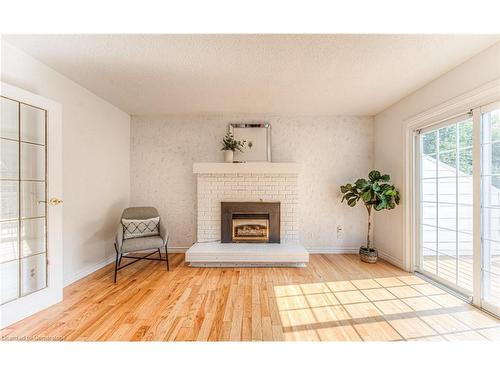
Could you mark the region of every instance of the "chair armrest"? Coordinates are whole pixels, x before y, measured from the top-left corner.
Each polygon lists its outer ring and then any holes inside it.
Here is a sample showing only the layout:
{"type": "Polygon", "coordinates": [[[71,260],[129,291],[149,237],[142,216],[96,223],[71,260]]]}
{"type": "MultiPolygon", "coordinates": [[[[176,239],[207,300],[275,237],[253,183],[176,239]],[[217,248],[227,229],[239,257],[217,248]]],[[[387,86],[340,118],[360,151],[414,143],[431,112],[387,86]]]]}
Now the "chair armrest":
{"type": "Polygon", "coordinates": [[[165,226],[161,220],[160,221],[159,226],[160,236],[163,240],[164,245],[166,245],[168,240],[169,234],[165,226]]]}
{"type": "Polygon", "coordinates": [[[120,223],[116,231],[115,238],[115,244],[118,252],[121,252],[121,250],[123,242],[123,227],[121,223],[120,223]]]}

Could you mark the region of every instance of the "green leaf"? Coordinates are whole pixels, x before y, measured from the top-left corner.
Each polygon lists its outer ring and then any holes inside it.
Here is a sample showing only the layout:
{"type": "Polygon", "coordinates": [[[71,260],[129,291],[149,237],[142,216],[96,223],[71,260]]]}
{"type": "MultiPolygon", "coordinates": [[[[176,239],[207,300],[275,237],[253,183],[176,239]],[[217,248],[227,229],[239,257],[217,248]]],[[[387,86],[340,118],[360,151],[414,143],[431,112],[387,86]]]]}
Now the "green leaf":
{"type": "Polygon", "coordinates": [[[379,179],[384,181],[387,182],[390,180],[390,176],[387,174],[383,174],[385,175],[382,175],[379,179]]]}
{"type": "Polygon", "coordinates": [[[372,196],[372,192],[373,191],[369,190],[365,192],[364,192],[361,197],[362,198],[364,202],[369,202],[372,198],[373,194],[372,196]]]}
{"type": "Polygon", "coordinates": [[[363,189],[368,185],[370,184],[364,179],[359,179],[355,182],[355,186],[360,189],[363,189]]]}
{"type": "Polygon", "coordinates": [[[341,202],[345,202],[343,201],[346,200],[348,201],[353,199],[357,200],[359,198],[359,194],[356,193],[358,192],[353,192],[350,190],[343,195],[341,202]]]}
{"type": "Polygon", "coordinates": [[[353,198],[355,199],[351,199],[347,201],[347,203],[350,207],[354,207],[356,205],[357,201],[357,199],[353,198]]]}
{"type": "Polygon", "coordinates": [[[342,201],[345,199],[346,200],[353,199],[351,198],[356,198],[357,196],[357,195],[352,193],[348,193],[346,194],[345,194],[342,201]]]}
{"type": "Polygon", "coordinates": [[[385,183],[379,183],[380,188],[383,190],[391,189],[393,187],[389,184],[385,183]]]}
{"type": "Polygon", "coordinates": [[[368,176],[371,181],[375,181],[380,178],[381,175],[379,171],[375,170],[372,170],[369,174],[369,176],[368,176]]]}

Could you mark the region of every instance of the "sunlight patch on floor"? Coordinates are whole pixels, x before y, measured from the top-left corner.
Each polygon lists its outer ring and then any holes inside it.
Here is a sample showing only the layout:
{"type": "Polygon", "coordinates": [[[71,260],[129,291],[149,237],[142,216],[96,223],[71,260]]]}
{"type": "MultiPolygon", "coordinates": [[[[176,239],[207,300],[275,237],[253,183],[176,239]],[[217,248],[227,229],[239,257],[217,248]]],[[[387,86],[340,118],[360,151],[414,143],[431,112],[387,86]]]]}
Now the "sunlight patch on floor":
{"type": "Polygon", "coordinates": [[[314,340],[351,341],[417,341],[500,340],[500,321],[476,309],[458,298],[414,275],[406,276],[294,284],[274,286],[277,307],[286,339],[302,341],[314,340]]]}

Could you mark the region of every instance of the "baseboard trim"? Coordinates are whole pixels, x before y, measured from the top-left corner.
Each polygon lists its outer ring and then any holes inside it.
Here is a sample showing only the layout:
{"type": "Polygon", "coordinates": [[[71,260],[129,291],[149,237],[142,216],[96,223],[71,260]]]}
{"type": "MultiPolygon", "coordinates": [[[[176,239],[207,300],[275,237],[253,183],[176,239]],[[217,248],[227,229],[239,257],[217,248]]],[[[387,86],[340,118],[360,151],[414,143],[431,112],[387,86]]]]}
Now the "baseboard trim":
{"type": "Polygon", "coordinates": [[[75,274],[72,278],[64,280],[64,287],[65,287],[83,278],[115,261],[115,255],[113,255],[98,262],[94,264],[90,265],[79,271],[75,274]]]}
{"type": "Polygon", "coordinates": [[[342,247],[337,247],[339,248],[306,248],[307,251],[311,254],[357,254],[359,250],[359,248],[342,247]]]}
{"type": "Polygon", "coordinates": [[[378,256],[382,259],[403,270],[405,270],[405,268],[402,260],[398,259],[391,255],[379,250],[378,252],[378,256]]]}

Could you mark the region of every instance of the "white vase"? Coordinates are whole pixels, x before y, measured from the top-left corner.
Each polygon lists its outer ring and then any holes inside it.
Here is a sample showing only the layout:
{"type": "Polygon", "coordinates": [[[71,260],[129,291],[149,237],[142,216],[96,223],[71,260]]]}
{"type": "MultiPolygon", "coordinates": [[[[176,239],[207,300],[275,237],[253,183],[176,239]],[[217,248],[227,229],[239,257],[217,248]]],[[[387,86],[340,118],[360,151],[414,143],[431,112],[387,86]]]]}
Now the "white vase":
{"type": "Polygon", "coordinates": [[[227,163],[233,163],[234,157],[234,151],[230,150],[224,150],[224,161],[227,163]]]}

